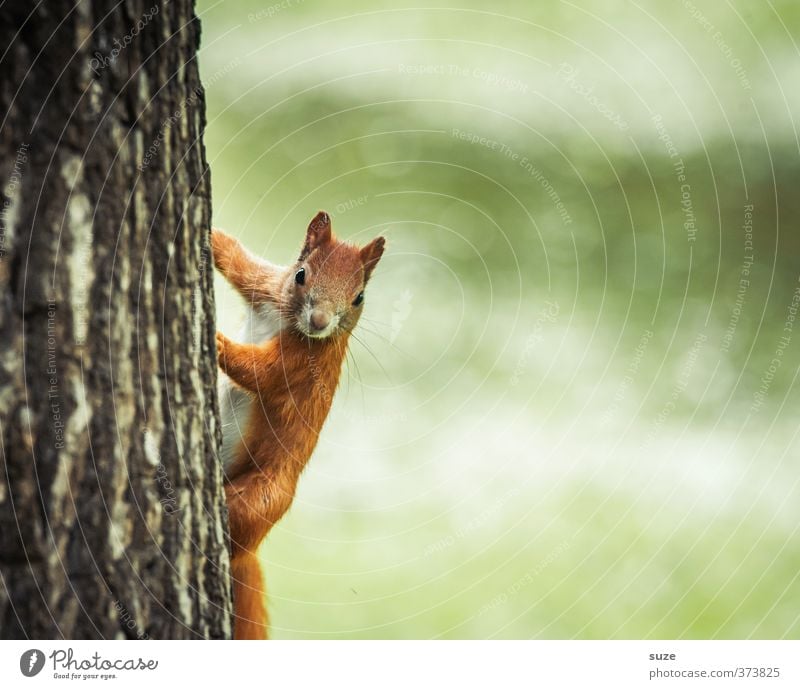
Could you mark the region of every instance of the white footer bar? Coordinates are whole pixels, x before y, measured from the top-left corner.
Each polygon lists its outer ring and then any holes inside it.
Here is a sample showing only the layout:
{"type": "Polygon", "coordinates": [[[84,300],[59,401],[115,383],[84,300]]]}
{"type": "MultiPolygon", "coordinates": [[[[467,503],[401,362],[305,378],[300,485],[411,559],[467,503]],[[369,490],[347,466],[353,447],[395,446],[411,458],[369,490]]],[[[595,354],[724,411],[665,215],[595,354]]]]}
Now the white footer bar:
{"type": "Polygon", "coordinates": [[[183,686],[188,682],[233,689],[242,686],[261,686],[285,689],[316,687],[358,689],[436,687],[478,687],[482,689],[516,687],[652,687],[665,686],[750,687],[800,687],[800,641],[410,641],[194,642],[86,642],[11,641],[0,644],[0,684],[13,687],[88,684],[120,687],[183,686]]]}

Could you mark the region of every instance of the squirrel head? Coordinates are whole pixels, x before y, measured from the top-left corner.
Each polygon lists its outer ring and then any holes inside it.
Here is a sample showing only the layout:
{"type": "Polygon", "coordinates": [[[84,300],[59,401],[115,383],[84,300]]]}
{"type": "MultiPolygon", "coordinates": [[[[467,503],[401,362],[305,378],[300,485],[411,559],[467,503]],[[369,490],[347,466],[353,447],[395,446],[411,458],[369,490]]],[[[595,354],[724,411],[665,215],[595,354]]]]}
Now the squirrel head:
{"type": "Polygon", "coordinates": [[[351,332],[357,323],[363,307],[365,287],[384,250],[385,239],[379,236],[362,247],[338,240],[333,234],[329,215],[321,210],[308,226],[304,244],[299,257],[287,276],[283,292],[295,327],[302,335],[317,339],[327,338],[338,334],[351,332]]]}

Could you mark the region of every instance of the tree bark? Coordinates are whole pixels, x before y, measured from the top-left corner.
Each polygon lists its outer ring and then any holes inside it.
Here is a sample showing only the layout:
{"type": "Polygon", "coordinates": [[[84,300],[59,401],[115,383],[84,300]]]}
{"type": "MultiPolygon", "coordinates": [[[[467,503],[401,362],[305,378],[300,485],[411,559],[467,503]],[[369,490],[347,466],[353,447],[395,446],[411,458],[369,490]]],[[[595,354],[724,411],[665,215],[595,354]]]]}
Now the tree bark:
{"type": "Polygon", "coordinates": [[[226,509],[218,453],[220,434],[216,386],[214,297],[210,256],[210,186],[202,138],[206,108],[195,59],[201,30],[191,0],[49,0],[35,3],[6,0],[0,8],[0,339],[0,636],[7,638],[230,638],[232,621],[226,509]]]}

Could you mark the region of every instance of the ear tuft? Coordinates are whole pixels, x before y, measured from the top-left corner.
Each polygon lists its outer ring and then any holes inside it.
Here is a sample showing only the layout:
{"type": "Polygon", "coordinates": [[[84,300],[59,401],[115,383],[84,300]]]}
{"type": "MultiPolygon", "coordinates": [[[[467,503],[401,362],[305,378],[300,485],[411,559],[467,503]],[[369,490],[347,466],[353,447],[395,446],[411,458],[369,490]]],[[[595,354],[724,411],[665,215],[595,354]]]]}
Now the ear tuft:
{"type": "Polygon", "coordinates": [[[304,245],[300,255],[300,260],[304,260],[314,249],[329,242],[332,235],[330,216],[324,211],[320,211],[312,220],[308,227],[304,245]]]}
{"type": "Polygon", "coordinates": [[[379,236],[360,249],[360,256],[364,266],[365,278],[365,282],[368,281],[373,271],[384,252],[385,244],[385,237],[379,236]]]}

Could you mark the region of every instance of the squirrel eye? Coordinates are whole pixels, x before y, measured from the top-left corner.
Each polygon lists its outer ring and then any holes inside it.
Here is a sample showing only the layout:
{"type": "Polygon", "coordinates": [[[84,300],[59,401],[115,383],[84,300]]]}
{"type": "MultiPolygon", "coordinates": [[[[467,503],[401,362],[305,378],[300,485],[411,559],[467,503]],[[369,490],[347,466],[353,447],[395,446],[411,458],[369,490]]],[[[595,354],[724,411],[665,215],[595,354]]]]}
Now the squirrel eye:
{"type": "Polygon", "coordinates": [[[355,299],[352,303],[352,305],[356,307],[360,306],[363,302],[364,298],[364,292],[362,291],[357,295],[355,299]]]}
{"type": "Polygon", "coordinates": [[[301,286],[305,284],[305,268],[300,268],[295,275],[295,282],[301,286]]]}

